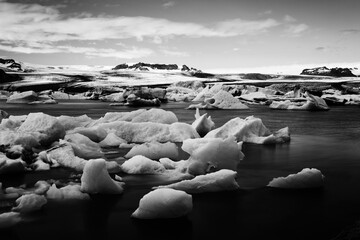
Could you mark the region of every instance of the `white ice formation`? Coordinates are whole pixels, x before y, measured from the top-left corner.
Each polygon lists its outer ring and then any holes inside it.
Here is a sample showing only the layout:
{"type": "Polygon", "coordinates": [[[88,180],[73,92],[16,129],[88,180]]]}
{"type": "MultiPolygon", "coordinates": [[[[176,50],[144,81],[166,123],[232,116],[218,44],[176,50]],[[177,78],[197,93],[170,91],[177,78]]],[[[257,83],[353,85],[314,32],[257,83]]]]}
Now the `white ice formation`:
{"type": "Polygon", "coordinates": [[[158,159],[167,157],[168,158],[175,160],[177,160],[179,156],[179,152],[178,148],[175,143],[169,142],[164,143],[160,143],[155,141],[151,141],[153,142],[146,143],[139,145],[134,146],[125,156],[125,158],[131,158],[137,155],[141,155],[154,160],[158,160],[158,159]]]}
{"type": "Polygon", "coordinates": [[[237,172],[232,170],[224,169],[218,171],[204,175],[199,175],[194,178],[189,180],[185,180],[175,183],[163,186],[155,187],[159,189],[162,188],[170,188],[184,191],[188,193],[199,193],[210,192],[229,191],[238,189],[239,187],[238,183],[236,182],[236,178],[237,172]]]}
{"type": "Polygon", "coordinates": [[[183,141],[182,149],[186,152],[190,154],[190,158],[188,160],[188,172],[193,175],[200,175],[205,174],[209,172],[213,172],[222,169],[228,169],[236,171],[239,161],[243,159],[244,155],[241,151],[242,147],[242,142],[237,143],[234,137],[230,136],[228,139],[214,138],[190,139],[183,141]]]}
{"type": "Polygon", "coordinates": [[[121,166],[122,171],[129,174],[160,174],[164,172],[165,168],[160,162],[152,160],[146,157],[139,155],[137,155],[125,161],[121,166]]]}
{"type": "Polygon", "coordinates": [[[123,188],[125,183],[116,181],[111,178],[106,168],[106,164],[104,159],[97,159],[93,160],[89,160],[86,164],[84,168],[83,174],[81,178],[81,191],[92,194],[98,194],[96,193],[105,194],[121,194],[124,190],[123,188]]]}
{"type": "Polygon", "coordinates": [[[303,170],[295,174],[291,174],[286,177],[281,177],[275,178],[271,181],[269,183],[267,186],[277,188],[293,189],[314,188],[318,188],[323,186],[324,184],[324,178],[325,178],[319,170],[315,168],[304,168],[303,170]]]}
{"type": "Polygon", "coordinates": [[[25,194],[27,195],[23,195],[16,200],[16,202],[17,206],[13,207],[12,210],[13,211],[19,212],[22,213],[26,213],[36,211],[42,208],[42,206],[46,204],[47,203],[47,199],[44,196],[35,194],[25,194]]]}
{"type": "Polygon", "coordinates": [[[200,115],[199,110],[199,108],[196,108],[195,119],[195,120],[192,124],[192,126],[198,133],[202,138],[204,136],[215,127],[215,123],[212,121],[211,116],[207,117],[207,113],[200,115]]]}
{"type": "Polygon", "coordinates": [[[139,203],[139,207],[133,212],[132,217],[142,219],[148,219],[171,218],[175,218],[184,216],[191,212],[193,207],[192,200],[192,196],[183,191],[176,190],[168,188],[164,188],[160,189],[157,189],[150,192],[141,198],[139,203]]]}
{"type": "Polygon", "coordinates": [[[241,141],[250,143],[263,144],[269,144],[282,143],[290,141],[290,135],[289,131],[287,127],[280,130],[272,134],[269,129],[267,129],[260,118],[249,116],[248,118],[242,119],[238,117],[230,120],[222,126],[213,130],[206,134],[204,138],[222,138],[224,139],[230,136],[234,136],[237,141],[241,141]]]}
{"type": "Polygon", "coordinates": [[[81,186],[77,184],[68,185],[61,188],[56,188],[58,187],[54,184],[53,184],[46,193],[46,197],[49,199],[56,200],[86,200],[90,199],[89,195],[88,194],[81,191],[81,186]]]}

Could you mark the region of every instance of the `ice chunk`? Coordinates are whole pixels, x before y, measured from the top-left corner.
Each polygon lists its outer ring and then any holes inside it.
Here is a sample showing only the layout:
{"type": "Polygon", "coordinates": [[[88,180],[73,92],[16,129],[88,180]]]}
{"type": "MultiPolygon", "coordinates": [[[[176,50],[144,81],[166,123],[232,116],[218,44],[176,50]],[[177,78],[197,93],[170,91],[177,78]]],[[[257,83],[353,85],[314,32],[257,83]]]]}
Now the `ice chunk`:
{"type": "Polygon", "coordinates": [[[290,140],[290,135],[287,127],[272,135],[270,131],[265,126],[260,118],[250,116],[244,119],[238,118],[238,117],[230,120],[222,126],[211,131],[203,138],[222,138],[224,139],[230,136],[235,136],[236,140],[245,142],[261,144],[265,144],[278,143],[286,142],[290,140]]]}
{"type": "Polygon", "coordinates": [[[113,132],[119,137],[129,142],[134,142],[141,143],[154,141],[163,142],[181,142],[186,139],[191,138],[195,138],[199,137],[198,133],[195,130],[191,125],[184,123],[177,122],[172,124],[167,124],[147,122],[143,123],[134,123],[122,121],[118,121],[116,122],[101,124],[97,127],[105,129],[108,132],[113,132]]]}
{"type": "Polygon", "coordinates": [[[173,170],[174,169],[178,169],[181,173],[183,168],[184,169],[185,169],[188,162],[187,160],[174,161],[169,158],[160,158],[159,161],[167,170],[169,169],[173,170]]]}
{"type": "Polygon", "coordinates": [[[75,155],[81,158],[88,159],[104,158],[104,154],[98,144],[92,141],[87,137],[81,134],[77,133],[73,134],[69,134],[64,137],[64,141],[65,140],[70,143],[74,151],[75,155]]]}
{"type": "Polygon", "coordinates": [[[204,175],[197,176],[190,180],[184,180],[180,182],[175,183],[163,186],[155,187],[158,188],[170,188],[184,191],[188,193],[196,193],[211,192],[226,191],[235,190],[239,188],[239,186],[235,179],[237,174],[236,171],[225,169],[223,169],[218,171],[204,175]]]}
{"type": "Polygon", "coordinates": [[[106,194],[121,194],[123,191],[123,187],[125,183],[116,181],[111,178],[106,169],[105,160],[101,159],[97,159],[95,160],[89,160],[85,165],[83,174],[81,178],[81,191],[88,193],[95,194],[99,193],[106,194]]]}
{"type": "Polygon", "coordinates": [[[304,168],[303,170],[295,174],[291,174],[286,177],[281,177],[275,178],[271,181],[269,183],[267,186],[277,188],[295,189],[308,188],[318,188],[323,186],[324,184],[324,178],[325,178],[319,170],[315,168],[304,168]]]}
{"type": "Polygon", "coordinates": [[[6,103],[27,103],[35,101],[39,100],[38,99],[38,94],[33,91],[27,91],[23,92],[15,92],[7,99],[6,103]]]}
{"type": "Polygon", "coordinates": [[[92,141],[97,143],[105,139],[108,133],[102,128],[95,126],[91,127],[79,127],[74,129],[67,132],[67,134],[73,134],[78,133],[87,137],[92,141]]]}
{"type": "Polygon", "coordinates": [[[152,142],[146,143],[139,145],[134,146],[125,156],[125,158],[129,158],[133,157],[137,155],[141,155],[154,160],[157,160],[161,158],[166,157],[176,160],[177,160],[179,156],[179,152],[178,148],[175,143],[168,142],[164,143],[161,143],[153,141],[152,142]]]}
{"type": "Polygon", "coordinates": [[[34,187],[30,188],[25,188],[25,186],[15,187],[9,187],[5,189],[5,192],[9,194],[15,193],[19,195],[32,194],[36,194],[41,195],[46,193],[50,187],[50,184],[45,181],[41,180],[39,180],[39,181],[35,183],[34,187]]]}
{"type": "Polygon", "coordinates": [[[124,162],[121,166],[122,171],[129,174],[159,174],[164,172],[165,168],[160,162],[152,160],[146,157],[139,155],[137,155],[124,162]]]}
{"type": "Polygon", "coordinates": [[[80,185],[77,184],[73,185],[68,185],[59,189],[57,188],[55,184],[53,184],[46,193],[46,197],[49,199],[58,200],[68,200],[73,199],[82,200],[86,200],[90,199],[90,196],[86,193],[82,192],[81,189],[80,185]]]}
{"type": "Polygon", "coordinates": [[[75,117],[63,115],[60,116],[56,118],[59,120],[59,121],[63,126],[66,131],[79,127],[85,127],[91,123],[92,121],[93,123],[93,119],[92,119],[86,115],[83,115],[75,117]]]}
{"type": "Polygon", "coordinates": [[[210,85],[208,85],[193,99],[194,103],[196,101],[203,101],[207,98],[211,98],[214,95],[221,90],[223,85],[218,83],[216,84],[214,84],[210,89],[210,85]]]}
{"type": "Polygon", "coordinates": [[[65,135],[65,129],[55,117],[42,113],[30,113],[27,117],[23,124],[19,127],[18,132],[29,133],[38,133],[37,140],[40,144],[44,146],[48,146],[55,141],[62,139],[65,135]]]}
{"type": "Polygon", "coordinates": [[[307,110],[312,111],[325,110],[329,110],[329,108],[324,99],[321,98],[310,94],[307,92],[303,95],[305,96],[307,101],[305,103],[297,102],[293,102],[289,100],[283,101],[273,101],[269,107],[273,109],[277,109],[298,110],[307,110]]]}
{"type": "Polygon", "coordinates": [[[15,212],[8,212],[0,214],[0,229],[2,228],[6,228],[11,227],[22,221],[20,214],[21,213],[15,212]]]}
{"type": "Polygon", "coordinates": [[[162,189],[157,189],[148,193],[140,199],[139,206],[131,216],[136,218],[145,219],[170,218],[174,218],[181,217],[186,215],[192,211],[192,196],[182,191],[166,188],[162,189]]]}
{"type": "Polygon", "coordinates": [[[111,132],[106,136],[106,138],[99,143],[99,146],[102,147],[118,147],[122,144],[126,144],[127,142],[123,139],[118,137],[115,133],[111,132]]]}
{"type": "Polygon", "coordinates": [[[230,137],[224,140],[219,138],[195,139],[188,139],[183,142],[182,149],[190,154],[188,166],[188,172],[193,175],[201,175],[210,172],[216,171],[220,169],[228,169],[236,171],[239,161],[243,159],[244,155],[241,151],[242,145],[237,143],[234,137],[230,137]]]}
{"type": "Polygon", "coordinates": [[[86,163],[86,160],[78,157],[76,156],[72,147],[69,143],[63,140],[60,140],[60,142],[59,146],[53,148],[49,150],[48,149],[48,154],[47,158],[58,163],[62,166],[64,167],[68,167],[76,170],[77,171],[82,171],[86,163]]]}
{"type": "Polygon", "coordinates": [[[211,120],[211,116],[207,117],[207,113],[204,114],[200,116],[199,109],[200,108],[196,108],[196,112],[195,117],[196,120],[192,123],[192,127],[198,132],[201,137],[205,136],[207,133],[215,127],[215,123],[211,120]]]}
{"type": "Polygon", "coordinates": [[[47,199],[43,196],[42,196],[35,194],[26,194],[17,199],[16,202],[17,206],[12,208],[12,212],[13,211],[24,213],[32,212],[41,209],[41,207],[47,203],[47,199]]]}
{"type": "Polygon", "coordinates": [[[248,106],[247,106],[239,101],[238,99],[232,96],[233,95],[223,90],[218,91],[213,97],[206,99],[205,98],[205,103],[206,103],[210,104],[213,108],[224,109],[248,109],[248,106]]]}
{"type": "Polygon", "coordinates": [[[32,167],[34,167],[36,171],[43,171],[50,170],[50,165],[46,163],[40,159],[36,160],[33,164],[32,162],[32,167]]]}

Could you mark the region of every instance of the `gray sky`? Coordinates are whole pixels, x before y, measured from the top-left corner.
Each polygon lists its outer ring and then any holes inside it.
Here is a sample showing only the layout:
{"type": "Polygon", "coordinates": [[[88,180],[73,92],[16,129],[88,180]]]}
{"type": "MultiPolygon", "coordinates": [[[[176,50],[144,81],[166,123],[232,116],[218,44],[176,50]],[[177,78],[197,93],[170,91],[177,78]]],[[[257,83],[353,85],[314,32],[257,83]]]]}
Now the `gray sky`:
{"type": "Polygon", "coordinates": [[[172,1],[158,0],[99,0],[0,0],[0,55],[14,58],[20,61],[42,64],[70,64],[115,65],[125,62],[147,62],[187,64],[202,69],[235,69],[284,65],[297,65],[339,63],[346,63],[352,67],[359,64],[360,48],[360,1],[356,0],[329,1],[303,0],[221,0],[217,1],[199,0],[176,0],[172,1]]]}

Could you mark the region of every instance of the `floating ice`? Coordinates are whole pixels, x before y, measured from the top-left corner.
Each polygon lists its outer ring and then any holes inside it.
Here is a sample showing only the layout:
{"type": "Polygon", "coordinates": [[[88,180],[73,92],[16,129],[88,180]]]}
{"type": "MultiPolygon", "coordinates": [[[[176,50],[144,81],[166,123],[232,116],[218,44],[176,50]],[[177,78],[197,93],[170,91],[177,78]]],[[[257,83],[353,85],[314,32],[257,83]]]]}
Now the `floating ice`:
{"type": "Polygon", "coordinates": [[[89,117],[87,115],[83,115],[75,117],[63,115],[62,115],[58,117],[57,118],[66,131],[79,127],[85,127],[90,124],[93,120],[89,117]]]}
{"type": "Polygon", "coordinates": [[[35,194],[25,194],[27,195],[23,195],[16,200],[16,202],[17,206],[12,208],[12,212],[13,211],[24,213],[32,212],[41,209],[41,207],[47,203],[47,199],[43,196],[35,194]]]}
{"type": "Polygon", "coordinates": [[[22,221],[20,214],[21,213],[15,212],[8,212],[0,214],[0,229],[2,228],[6,228],[11,227],[22,221]]]}
{"type": "Polygon", "coordinates": [[[88,194],[81,191],[81,189],[80,185],[68,185],[59,189],[57,188],[55,184],[53,184],[46,193],[46,197],[49,199],[58,200],[68,200],[73,199],[82,200],[86,200],[90,199],[89,195],[88,194]]]}
{"type": "Polygon", "coordinates": [[[303,170],[295,174],[291,174],[286,177],[281,177],[275,178],[271,181],[269,183],[267,186],[277,188],[295,189],[304,188],[315,188],[322,187],[324,184],[324,178],[325,178],[319,170],[315,168],[304,168],[303,170]]]}
{"type": "Polygon", "coordinates": [[[230,120],[222,126],[211,131],[203,138],[222,138],[224,139],[230,136],[235,136],[236,140],[250,143],[265,144],[271,144],[287,142],[290,140],[290,136],[288,128],[284,128],[273,134],[267,129],[260,118],[249,116],[248,118],[242,119],[238,117],[230,120]]]}
{"type": "Polygon", "coordinates": [[[196,193],[211,192],[226,191],[235,190],[239,188],[239,186],[235,179],[237,174],[236,171],[225,169],[223,169],[218,171],[204,175],[197,176],[190,180],[185,180],[175,183],[163,186],[155,187],[158,188],[170,188],[184,191],[188,193],[196,193]]]}
{"type": "Polygon", "coordinates": [[[20,158],[18,159],[9,159],[6,155],[1,152],[0,153],[0,174],[5,173],[13,173],[24,172],[25,170],[25,166],[24,168],[25,163],[20,158]]]}
{"type": "Polygon", "coordinates": [[[207,117],[207,113],[204,114],[200,116],[199,109],[200,108],[196,108],[196,112],[195,117],[196,120],[192,123],[192,127],[198,132],[201,137],[205,136],[207,133],[215,127],[215,123],[211,120],[211,116],[207,117]]]}
{"type": "Polygon", "coordinates": [[[183,142],[182,149],[190,154],[190,158],[188,160],[188,172],[193,175],[201,175],[210,172],[216,171],[220,169],[225,169],[236,170],[238,164],[241,159],[243,159],[244,155],[241,151],[242,143],[237,143],[234,137],[230,137],[224,140],[219,138],[195,139],[188,139],[183,142]]]}
{"type": "Polygon", "coordinates": [[[17,195],[33,194],[42,195],[46,193],[50,187],[50,184],[45,181],[41,180],[38,180],[34,185],[34,187],[30,188],[25,188],[25,186],[15,187],[9,187],[5,189],[5,192],[9,194],[19,194],[17,195]]]}
{"type": "Polygon", "coordinates": [[[115,133],[110,132],[106,137],[105,139],[100,142],[99,141],[99,146],[102,147],[118,147],[122,144],[126,144],[127,142],[123,139],[119,138],[115,133]]]}
{"type": "Polygon", "coordinates": [[[55,117],[42,113],[30,113],[27,117],[23,124],[18,128],[18,132],[28,133],[32,134],[33,133],[37,133],[37,140],[40,144],[44,146],[48,146],[55,141],[62,139],[65,135],[65,129],[55,117]]]}
{"type": "Polygon", "coordinates": [[[310,94],[306,92],[304,95],[305,96],[307,101],[305,103],[299,102],[293,102],[289,100],[283,101],[273,101],[269,107],[273,109],[297,110],[308,110],[312,111],[319,110],[329,110],[329,108],[324,99],[321,98],[310,94]]]}
{"type": "Polygon", "coordinates": [[[178,148],[175,143],[168,142],[164,143],[161,143],[153,141],[152,142],[146,143],[139,145],[134,146],[125,156],[125,158],[129,158],[133,157],[137,155],[141,155],[151,159],[155,160],[166,157],[176,160],[177,160],[179,156],[179,152],[178,148]]]}
{"type": "Polygon", "coordinates": [[[181,173],[182,169],[185,169],[188,162],[187,160],[174,161],[169,158],[160,158],[159,161],[165,168],[165,169],[170,170],[178,169],[181,173]]]}
{"type": "Polygon", "coordinates": [[[181,142],[186,139],[199,137],[198,133],[195,130],[191,125],[184,123],[177,122],[172,124],[153,123],[153,122],[136,123],[121,121],[114,122],[101,124],[97,127],[104,129],[108,132],[113,132],[119,137],[129,142],[141,143],[154,141],[161,142],[181,142]]]}
{"type": "Polygon", "coordinates": [[[191,212],[193,207],[192,202],[192,196],[185,192],[168,188],[161,189],[157,189],[150,192],[144,196],[140,199],[139,206],[131,216],[135,218],[146,219],[169,218],[175,218],[184,216],[191,212]]]}
{"type": "Polygon", "coordinates": [[[64,137],[64,141],[65,140],[70,143],[74,151],[75,155],[81,158],[88,159],[104,158],[104,154],[98,144],[92,141],[87,137],[81,134],[77,133],[73,134],[69,134],[64,137]]]}
{"type": "Polygon", "coordinates": [[[93,160],[89,160],[86,164],[84,168],[83,174],[81,178],[81,191],[92,194],[102,193],[103,194],[122,194],[123,190],[124,183],[113,180],[108,173],[106,167],[105,160],[101,159],[97,159],[93,160]]]}
{"type": "Polygon", "coordinates": [[[6,102],[7,103],[27,103],[35,101],[39,100],[38,99],[38,94],[33,91],[27,91],[23,92],[15,92],[11,95],[8,98],[6,102]]]}
{"type": "Polygon", "coordinates": [[[129,174],[159,174],[164,172],[165,168],[160,162],[152,160],[146,157],[139,155],[137,155],[124,162],[121,166],[122,171],[129,174]]]}

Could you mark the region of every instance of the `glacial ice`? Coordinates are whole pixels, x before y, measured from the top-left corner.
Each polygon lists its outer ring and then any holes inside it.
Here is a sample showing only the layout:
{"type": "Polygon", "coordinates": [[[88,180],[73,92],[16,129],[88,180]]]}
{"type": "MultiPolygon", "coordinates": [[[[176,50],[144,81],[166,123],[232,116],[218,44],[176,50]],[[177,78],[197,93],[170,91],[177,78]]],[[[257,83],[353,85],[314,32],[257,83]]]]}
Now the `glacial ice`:
{"type": "Polygon", "coordinates": [[[329,108],[324,99],[321,98],[317,96],[315,96],[307,92],[303,95],[305,96],[307,101],[304,103],[299,103],[291,102],[290,100],[280,101],[273,101],[270,105],[269,107],[273,109],[297,110],[307,110],[311,111],[322,110],[329,110],[329,108]]]}
{"type": "Polygon", "coordinates": [[[58,117],[57,118],[62,126],[63,124],[63,126],[65,130],[66,131],[74,129],[78,127],[85,127],[91,123],[92,121],[93,123],[93,119],[92,119],[86,115],[83,115],[75,117],[63,115],[62,115],[58,117]]]}
{"type": "Polygon", "coordinates": [[[271,144],[287,142],[290,140],[290,136],[288,128],[284,128],[273,134],[266,128],[261,119],[253,116],[249,116],[248,118],[242,119],[238,117],[230,120],[222,126],[211,131],[203,138],[222,138],[224,139],[230,136],[235,136],[236,140],[250,143],[265,144],[271,144]]]}
{"type": "Polygon", "coordinates": [[[122,144],[127,144],[127,142],[123,139],[119,138],[115,133],[111,132],[106,136],[106,138],[105,139],[100,142],[99,141],[99,146],[102,147],[106,148],[107,147],[118,147],[122,144]]]}
{"type": "Polygon", "coordinates": [[[19,194],[17,195],[33,194],[42,195],[46,193],[50,187],[50,184],[47,182],[43,180],[40,180],[36,182],[32,188],[26,188],[25,186],[15,187],[9,187],[5,189],[5,192],[8,194],[19,194]]]}
{"type": "Polygon", "coordinates": [[[42,206],[46,204],[47,203],[47,199],[43,196],[35,194],[25,194],[27,195],[23,195],[16,200],[16,202],[17,206],[13,207],[12,210],[13,211],[19,212],[22,213],[26,213],[36,211],[42,208],[42,206]]]}
{"type": "Polygon", "coordinates": [[[184,123],[178,122],[171,124],[167,124],[148,122],[136,123],[121,121],[114,122],[101,124],[97,127],[104,129],[108,132],[113,132],[119,137],[129,142],[141,143],[154,141],[163,142],[181,142],[186,139],[199,137],[198,133],[195,130],[191,125],[184,123]]]}
{"type": "Polygon", "coordinates": [[[169,158],[160,158],[159,161],[165,168],[167,170],[172,170],[176,169],[180,171],[180,172],[187,167],[188,161],[186,160],[174,161],[169,158]]]}
{"type": "Polygon", "coordinates": [[[16,212],[6,212],[1,214],[0,215],[0,229],[2,228],[6,228],[11,227],[22,221],[22,219],[20,215],[20,213],[16,212]]]}
{"type": "Polygon", "coordinates": [[[73,199],[80,200],[86,200],[90,199],[90,196],[86,193],[82,192],[80,185],[76,184],[70,185],[65,186],[61,188],[56,188],[58,187],[54,184],[53,184],[46,193],[46,198],[54,200],[69,200],[73,199]]]}
{"type": "Polygon", "coordinates": [[[293,189],[312,188],[318,188],[323,186],[324,184],[324,178],[325,178],[321,172],[321,171],[315,168],[304,168],[303,170],[295,174],[291,174],[286,177],[281,177],[275,178],[271,181],[269,183],[267,186],[277,188],[293,189]]]}
{"type": "Polygon", "coordinates": [[[214,84],[210,89],[210,85],[208,85],[199,93],[197,95],[192,101],[195,102],[199,101],[203,101],[207,98],[211,98],[212,97],[218,92],[221,90],[223,85],[218,83],[216,84],[214,84]]]}
{"type": "Polygon", "coordinates": [[[18,159],[9,159],[6,155],[1,152],[0,153],[0,174],[7,173],[13,173],[24,172],[25,170],[25,166],[24,168],[25,163],[20,158],[18,159]]]}
{"type": "Polygon", "coordinates": [[[207,113],[200,115],[199,110],[199,108],[196,108],[195,120],[192,124],[192,126],[198,133],[201,137],[205,136],[207,133],[215,127],[215,123],[211,120],[211,116],[207,117],[207,113]]]}
{"type": "Polygon", "coordinates": [[[237,184],[236,179],[237,172],[232,170],[226,169],[221,169],[221,170],[203,175],[196,176],[195,178],[189,180],[185,180],[175,183],[163,186],[156,187],[156,189],[166,188],[170,188],[184,191],[188,193],[198,193],[211,192],[226,191],[235,190],[239,188],[238,182],[237,184]]]}
{"type": "Polygon", "coordinates": [[[219,90],[216,94],[209,98],[206,98],[203,103],[195,104],[189,106],[188,109],[193,109],[197,108],[202,109],[248,109],[248,106],[240,102],[237,98],[233,97],[230,93],[223,90],[219,90]]]}
{"type": "Polygon", "coordinates": [[[62,139],[65,135],[65,129],[60,123],[58,119],[52,116],[42,113],[30,113],[25,120],[18,129],[18,132],[28,133],[32,134],[37,132],[37,141],[43,146],[48,146],[55,141],[62,139]]]}
{"type": "Polygon", "coordinates": [[[192,203],[192,196],[183,191],[176,190],[168,188],[161,189],[157,189],[150,192],[141,198],[139,203],[139,207],[135,210],[131,216],[135,218],[144,219],[174,218],[181,217],[186,215],[192,211],[193,204],[192,203]]]}
{"type": "Polygon", "coordinates": [[[6,102],[7,103],[27,103],[35,101],[39,100],[38,99],[38,94],[33,91],[27,91],[23,92],[15,92],[11,95],[8,98],[6,102]]]}
{"type": "Polygon", "coordinates": [[[164,172],[165,168],[160,162],[152,160],[146,157],[139,155],[137,155],[125,161],[121,166],[122,171],[129,174],[159,174],[164,172]]]}
{"type": "Polygon", "coordinates": [[[192,139],[185,140],[183,143],[182,148],[184,151],[190,154],[190,158],[188,160],[188,172],[193,175],[201,175],[222,169],[228,169],[236,171],[239,161],[243,159],[244,155],[241,151],[242,143],[237,143],[234,137],[230,135],[230,137],[226,139],[214,138],[192,139]]]}
{"type": "Polygon", "coordinates": [[[178,148],[175,143],[169,142],[164,143],[160,143],[155,141],[154,141],[147,143],[142,143],[144,144],[134,146],[125,156],[125,158],[131,158],[137,155],[141,155],[151,159],[153,160],[157,160],[161,158],[167,157],[171,159],[177,160],[179,156],[179,152],[178,148]]]}
{"type": "Polygon", "coordinates": [[[84,168],[83,174],[81,178],[81,191],[92,194],[120,194],[123,192],[123,188],[125,183],[116,181],[111,178],[107,171],[106,166],[105,160],[101,159],[97,159],[93,160],[89,160],[86,164],[84,168]]]}
{"type": "Polygon", "coordinates": [[[81,134],[77,133],[73,134],[67,134],[64,138],[72,147],[74,151],[75,156],[85,159],[89,159],[104,158],[104,154],[102,151],[100,146],[96,143],[92,141],[87,137],[81,134]]]}

